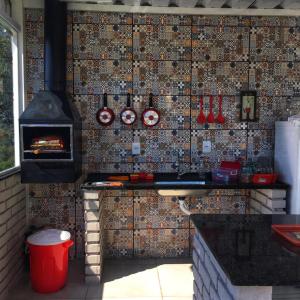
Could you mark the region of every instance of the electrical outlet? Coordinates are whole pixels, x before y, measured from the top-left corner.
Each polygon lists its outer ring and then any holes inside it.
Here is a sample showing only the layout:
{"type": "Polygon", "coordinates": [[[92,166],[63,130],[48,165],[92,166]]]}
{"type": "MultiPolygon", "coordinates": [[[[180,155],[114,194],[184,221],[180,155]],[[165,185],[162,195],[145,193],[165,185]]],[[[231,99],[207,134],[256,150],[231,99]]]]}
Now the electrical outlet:
{"type": "Polygon", "coordinates": [[[203,141],[203,147],[202,152],[205,153],[210,153],[211,151],[211,147],[212,149],[211,141],[209,140],[205,140],[207,141],[203,141]]]}
{"type": "Polygon", "coordinates": [[[141,147],[140,142],[133,142],[132,145],[132,155],[140,155],[141,151],[141,147]]]}

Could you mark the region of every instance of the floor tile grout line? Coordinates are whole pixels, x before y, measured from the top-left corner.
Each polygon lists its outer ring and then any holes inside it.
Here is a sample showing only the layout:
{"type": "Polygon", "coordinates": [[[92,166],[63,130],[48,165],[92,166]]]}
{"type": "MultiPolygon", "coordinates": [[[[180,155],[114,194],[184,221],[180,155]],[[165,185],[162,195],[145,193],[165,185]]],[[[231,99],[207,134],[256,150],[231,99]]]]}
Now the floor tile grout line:
{"type": "Polygon", "coordinates": [[[163,293],[162,289],[161,282],[158,269],[158,263],[156,267],[157,276],[159,284],[160,289],[161,299],[163,299],[163,293]]]}

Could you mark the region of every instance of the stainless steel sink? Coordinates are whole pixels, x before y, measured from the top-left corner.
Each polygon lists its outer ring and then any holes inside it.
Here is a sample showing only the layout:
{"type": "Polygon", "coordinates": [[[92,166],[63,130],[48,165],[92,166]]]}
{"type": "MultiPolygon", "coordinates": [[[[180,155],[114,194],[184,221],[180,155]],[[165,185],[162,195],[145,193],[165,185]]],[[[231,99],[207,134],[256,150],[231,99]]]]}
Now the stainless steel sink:
{"type": "Polygon", "coordinates": [[[205,181],[201,181],[177,180],[174,180],[170,181],[158,181],[153,184],[157,187],[157,189],[157,193],[162,196],[175,196],[180,197],[199,196],[204,196],[208,194],[208,190],[204,189],[201,188],[201,185],[205,185],[205,181]],[[199,186],[199,189],[194,189],[178,188],[178,186],[183,186],[185,185],[192,185],[199,186]],[[158,187],[160,186],[162,187],[166,185],[170,186],[174,186],[174,189],[170,188],[171,189],[159,189],[158,187]]]}

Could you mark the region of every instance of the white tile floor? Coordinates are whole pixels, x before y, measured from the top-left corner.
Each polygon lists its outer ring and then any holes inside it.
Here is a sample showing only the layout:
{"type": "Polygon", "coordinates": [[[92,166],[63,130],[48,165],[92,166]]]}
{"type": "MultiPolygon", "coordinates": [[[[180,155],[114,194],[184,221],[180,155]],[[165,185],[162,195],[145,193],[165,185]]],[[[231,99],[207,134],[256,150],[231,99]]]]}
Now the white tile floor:
{"type": "Polygon", "coordinates": [[[93,300],[98,300],[102,299],[113,300],[191,300],[193,293],[193,278],[190,259],[148,259],[146,260],[110,260],[105,262],[103,281],[100,285],[87,285],[84,283],[83,268],[83,262],[71,262],[70,265],[68,283],[65,288],[58,292],[53,294],[41,295],[32,291],[28,278],[24,278],[10,294],[8,300],[64,300],[68,299],[93,300]]]}

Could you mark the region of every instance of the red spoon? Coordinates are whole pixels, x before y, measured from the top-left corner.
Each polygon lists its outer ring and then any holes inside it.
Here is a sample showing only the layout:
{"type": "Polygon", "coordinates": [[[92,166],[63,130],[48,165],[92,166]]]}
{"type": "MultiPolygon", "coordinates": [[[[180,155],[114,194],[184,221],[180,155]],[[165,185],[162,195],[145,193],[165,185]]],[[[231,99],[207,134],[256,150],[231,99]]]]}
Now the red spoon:
{"type": "Polygon", "coordinates": [[[214,123],[215,121],[214,115],[213,112],[213,97],[211,94],[210,98],[209,103],[210,101],[210,108],[209,108],[210,110],[207,118],[207,122],[210,123],[214,123]]]}
{"type": "Polygon", "coordinates": [[[225,123],[225,119],[223,115],[222,114],[222,95],[217,96],[219,97],[219,110],[218,115],[216,119],[216,122],[220,124],[224,124],[225,123]]]}
{"type": "Polygon", "coordinates": [[[199,114],[197,118],[197,123],[200,124],[205,124],[206,122],[206,117],[203,111],[203,96],[201,96],[200,99],[200,110],[199,114]]]}

